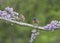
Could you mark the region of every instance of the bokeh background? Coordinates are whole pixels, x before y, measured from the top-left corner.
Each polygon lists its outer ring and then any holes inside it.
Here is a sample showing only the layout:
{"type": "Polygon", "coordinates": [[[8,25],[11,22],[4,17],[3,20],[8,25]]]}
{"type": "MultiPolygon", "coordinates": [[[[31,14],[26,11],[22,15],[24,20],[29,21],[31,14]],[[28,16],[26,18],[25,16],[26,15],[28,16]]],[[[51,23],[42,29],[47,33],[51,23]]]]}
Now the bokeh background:
{"type": "MultiPolygon", "coordinates": [[[[33,18],[35,17],[38,18],[39,22],[39,26],[44,26],[49,23],[53,20],[58,20],[59,22],[60,18],[60,0],[0,0],[0,10],[4,10],[7,6],[14,8],[14,11],[18,12],[19,14],[23,14],[26,18],[25,22],[32,24],[33,24],[32,19],[33,18]]],[[[5,22],[7,21],[0,20],[0,43],[29,43],[30,38],[31,34],[31,30],[35,28],[26,27],[15,24],[13,25],[12,26],[10,22],[5,22]]],[[[60,43],[60,29],[56,30],[53,32],[49,31],[45,30],[47,31],[41,30],[40,31],[40,35],[38,36],[37,37],[34,41],[33,43],[60,43]]]]}

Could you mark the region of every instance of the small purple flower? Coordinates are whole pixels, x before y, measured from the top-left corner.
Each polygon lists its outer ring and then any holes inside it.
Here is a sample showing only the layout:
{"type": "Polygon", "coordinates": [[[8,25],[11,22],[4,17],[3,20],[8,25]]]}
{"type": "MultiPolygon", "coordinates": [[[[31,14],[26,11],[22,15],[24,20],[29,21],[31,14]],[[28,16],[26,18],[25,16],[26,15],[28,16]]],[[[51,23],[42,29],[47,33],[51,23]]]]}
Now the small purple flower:
{"type": "Polygon", "coordinates": [[[49,25],[49,30],[51,30],[52,29],[52,25],[49,25]]]}
{"type": "Polygon", "coordinates": [[[5,17],[8,19],[12,18],[11,17],[11,14],[9,14],[5,17]]]}
{"type": "Polygon", "coordinates": [[[6,6],[5,10],[11,12],[13,12],[13,8],[7,7],[6,6]]]}
{"type": "Polygon", "coordinates": [[[6,7],[5,10],[8,11],[11,9],[8,7],[6,7]]]}
{"type": "Polygon", "coordinates": [[[51,29],[53,32],[57,27],[56,26],[52,26],[51,29]]]}
{"type": "Polygon", "coordinates": [[[9,12],[13,12],[13,8],[10,8],[9,12]]]}
{"type": "Polygon", "coordinates": [[[53,22],[52,20],[50,24],[53,25],[55,25],[59,22],[55,20],[53,22]]]}
{"type": "Polygon", "coordinates": [[[1,11],[0,16],[4,17],[5,16],[7,15],[7,12],[5,11],[1,11]]]}
{"type": "Polygon", "coordinates": [[[43,27],[45,28],[45,29],[54,31],[54,29],[58,28],[59,25],[60,27],[60,24],[58,24],[58,21],[54,20],[55,21],[51,21],[51,23],[43,27]]]}

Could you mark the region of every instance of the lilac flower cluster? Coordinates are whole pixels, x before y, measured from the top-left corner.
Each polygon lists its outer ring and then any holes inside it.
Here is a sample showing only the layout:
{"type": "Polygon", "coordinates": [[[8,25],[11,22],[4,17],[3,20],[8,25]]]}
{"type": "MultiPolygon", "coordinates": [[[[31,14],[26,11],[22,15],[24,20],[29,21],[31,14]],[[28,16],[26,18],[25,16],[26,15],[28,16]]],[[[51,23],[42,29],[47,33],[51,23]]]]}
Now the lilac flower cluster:
{"type": "Polygon", "coordinates": [[[20,15],[12,9],[14,8],[6,7],[4,11],[0,10],[0,17],[10,20],[13,20],[18,19],[18,15],[20,15]]]}
{"type": "Polygon", "coordinates": [[[33,31],[32,29],[31,40],[30,38],[30,43],[34,43],[33,42],[37,35],[39,35],[39,31],[38,33],[35,29],[33,31]]]}
{"type": "Polygon", "coordinates": [[[51,24],[47,24],[46,26],[43,27],[47,30],[50,30],[54,31],[54,29],[59,28],[60,28],[60,21],[59,21],[54,20],[49,23],[51,24]]]}

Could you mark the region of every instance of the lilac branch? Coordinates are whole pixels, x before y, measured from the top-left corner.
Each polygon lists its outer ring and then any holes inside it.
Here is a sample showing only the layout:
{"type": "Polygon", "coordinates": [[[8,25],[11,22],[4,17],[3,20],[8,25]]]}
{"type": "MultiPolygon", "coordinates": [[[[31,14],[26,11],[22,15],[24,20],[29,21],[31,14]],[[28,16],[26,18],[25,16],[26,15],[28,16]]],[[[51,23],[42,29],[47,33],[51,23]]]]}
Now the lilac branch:
{"type": "MultiPolygon", "coordinates": [[[[38,33],[40,32],[36,31],[37,30],[41,30],[39,29],[46,30],[50,30],[54,31],[55,29],[60,28],[60,21],[54,20],[51,21],[50,24],[45,25],[47,26],[40,27],[42,26],[37,26],[27,23],[26,23],[19,21],[23,19],[19,18],[22,16],[19,17],[19,13],[16,12],[12,9],[14,8],[6,7],[4,11],[0,10],[0,19],[10,22],[20,25],[30,27],[35,28],[37,29],[35,30],[34,30],[32,30],[31,39],[30,38],[30,43],[33,43],[33,41],[36,37],[36,36],[40,34],[38,33]]],[[[25,20],[24,16],[23,15],[24,20],[23,21],[25,20]]]]}
{"type": "Polygon", "coordinates": [[[50,30],[54,31],[54,29],[60,28],[60,21],[58,21],[54,20],[49,23],[51,24],[47,24],[47,25],[42,27],[40,26],[35,26],[31,24],[26,23],[19,21],[21,16],[19,18],[19,13],[16,12],[12,9],[14,8],[6,7],[4,11],[0,10],[0,19],[1,19],[14,23],[21,25],[30,27],[39,29],[46,30],[50,30]]]}
{"type": "Polygon", "coordinates": [[[19,25],[31,27],[41,29],[45,30],[44,29],[44,27],[36,26],[34,26],[34,25],[22,22],[19,22],[7,19],[0,17],[0,19],[8,21],[19,25]]]}

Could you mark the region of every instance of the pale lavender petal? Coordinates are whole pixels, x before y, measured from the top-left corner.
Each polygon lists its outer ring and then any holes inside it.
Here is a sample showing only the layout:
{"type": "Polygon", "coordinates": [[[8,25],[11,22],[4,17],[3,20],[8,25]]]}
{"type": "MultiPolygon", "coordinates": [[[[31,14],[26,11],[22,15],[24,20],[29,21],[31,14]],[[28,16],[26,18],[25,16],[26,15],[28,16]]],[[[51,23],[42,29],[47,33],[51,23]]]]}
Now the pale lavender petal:
{"type": "Polygon", "coordinates": [[[8,7],[6,7],[5,10],[8,11],[11,9],[8,7]]]}
{"type": "Polygon", "coordinates": [[[13,8],[7,7],[6,6],[5,10],[11,12],[13,12],[13,8]]]}
{"type": "Polygon", "coordinates": [[[53,29],[52,28],[51,24],[49,27],[49,30],[53,29]]]}
{"type": "Polygon", "coordinates": [[[52,25],[56,25],[58,23],[55,21],[51,21],[50,25],[51,24],[52,25]]]}
{"type": "Polygon", "coordinates": [[[9,13],[7,16],[7,19],[10,19],[11,17],[11,15],[9,13]]]}
{"type": "Polygon", "coordinates": [[[9,12],[13,12],[13,8],[10,8],[9,12]]]}
{"type": "Polygon", "coordinates": [[[6,11],[2,11],[1,14],[1,16],[6,16],[7,14],[7,12],[6,11]]]}

